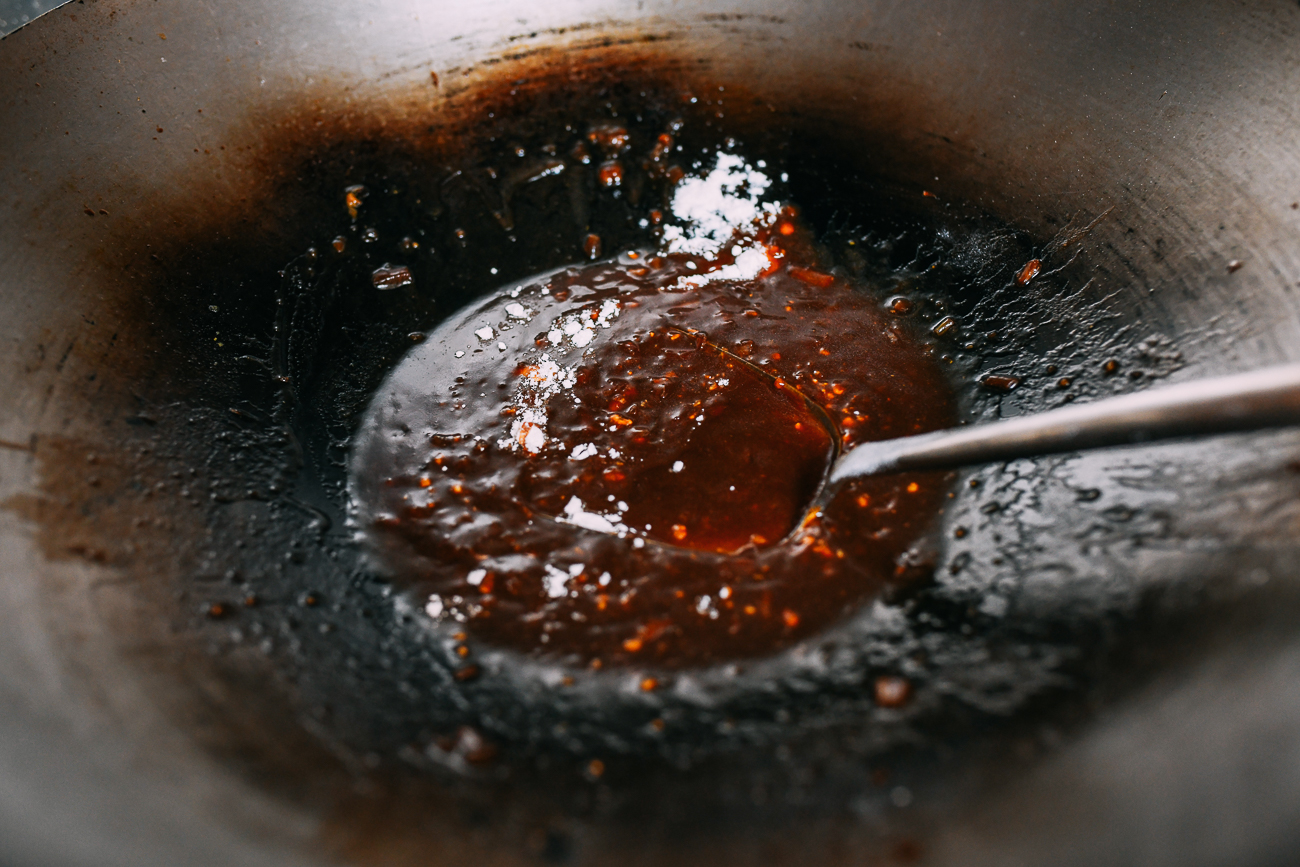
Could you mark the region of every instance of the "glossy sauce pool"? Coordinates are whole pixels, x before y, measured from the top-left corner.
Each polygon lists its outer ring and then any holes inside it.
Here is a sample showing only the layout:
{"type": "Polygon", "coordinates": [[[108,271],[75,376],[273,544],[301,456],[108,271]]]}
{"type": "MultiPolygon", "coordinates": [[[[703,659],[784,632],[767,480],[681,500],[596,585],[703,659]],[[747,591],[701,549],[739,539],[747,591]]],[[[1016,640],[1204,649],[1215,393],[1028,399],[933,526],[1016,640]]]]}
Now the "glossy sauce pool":
{"type": "Polygon", "coordinates": [[[428,618],[459,622],[478,640],[590,668],[630,663],[679,668],[765,654],[826,626],[907,575],[910,553],[946,495],[940,476],[907,474],[860,481],[843,488],[818,518],[800,523],[836,449],[952,425],[955,412],[932,345],[906,324],[878,287],[858,285],[826,264],[796,207],[763,196],[771,182],[758,167],[720,151],[711,166],[679,181],[655,249],[625,251],[613,259],[573,266],[509,285],[438,326],[399,363],[376,394],[355,444],[350,469],[357,524],[379,567],[418,594],[428,618]],[[826,411],[829,428],[806,408],[805,397],[826,411]]]}

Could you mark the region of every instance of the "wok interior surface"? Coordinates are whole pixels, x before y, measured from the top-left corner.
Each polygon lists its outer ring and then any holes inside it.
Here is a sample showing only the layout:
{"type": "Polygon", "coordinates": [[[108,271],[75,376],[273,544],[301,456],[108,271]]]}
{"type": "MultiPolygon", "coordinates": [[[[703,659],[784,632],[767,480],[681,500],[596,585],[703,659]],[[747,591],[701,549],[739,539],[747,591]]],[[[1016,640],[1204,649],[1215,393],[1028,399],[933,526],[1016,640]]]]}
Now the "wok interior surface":
{"type": "MultiPolygon", "coordinates": [[[[1015,415],[1078,399],[1296,359],[1299,191],[1291,134],[1297,86],[1297,7],[1034,5],[663,3],[258,5],[92,2],[64,7],[0,43],[7,80],[0,159],[11,180],[1,240],[6,376],[0,386],[0,497],[4,497],[0,631],[0,858],[13,864],[507,863],[1178,863],[1291,863],[1300,847],[1296,532],[1300,445],[1292,431],[975,468],[957,480],[921,579],[770,660],[679,675],[651,697],[636,691],[636,672],[562,688],[514,656],[476,647],[477,678],[458,680],[454,646],[423,627],[408,599],[361,566],[346,520],[343,467],[351,425],[380,379],[419,333],[498,284],[482,267],[496,255],[528,274],[569,262],[580,237],[507,236],[491,183],[460,183],[528,117],[573,111],[583,124],[609,106],[700,94],[722,129],[773,130],[774,141],[814,142],[878,180],[881,199],[935,219],[962,336],[954,369],[968,420],[1015,415]],[[394,203],[381,242],[408,225],[464,229],[471,245],[435,238],[413,267],[420,292],[349,294],[357,276],[329,257],[343,187],[357,182],[394,203]],[[877,705],[872,684],[879,675],[906,676],[915,692],[901,709],[877,705]],[[1021,377],[1009,394],[975,387],[986,373],[1021,377]],[[1030,257],[1043,260],[1044,276],[1022,286],[1014,274],[1030,257]]],[[[842,229],[855,185],[824,171],[805,204],[814,222],[842,229]]]]}

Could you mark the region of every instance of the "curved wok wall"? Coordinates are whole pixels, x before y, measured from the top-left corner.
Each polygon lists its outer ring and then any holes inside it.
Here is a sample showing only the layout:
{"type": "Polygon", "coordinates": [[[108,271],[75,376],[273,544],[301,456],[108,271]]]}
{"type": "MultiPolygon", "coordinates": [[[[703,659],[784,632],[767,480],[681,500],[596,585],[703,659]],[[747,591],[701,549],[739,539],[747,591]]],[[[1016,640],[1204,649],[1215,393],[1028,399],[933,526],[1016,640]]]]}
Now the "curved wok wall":
{"type": "MultiPolygon", "coordinates": [[[[334,820],[318,797],[267,795],[228,753],[206,749],[194,730],[232,701],[219,680],[194,679],[176,700],[183,712],[158,699],[172,690],[156,656],[169,653],[174,639],[144,599],[123,579],[118,554],[80,550],[47,509],[75,509],[82,489],[34,514],[31,497],[49,501],[52,469],[41,461],[43,443],[93,440],[138,414],[140,377],[167,378],[157,347],[168,341],[140,314],[132,292],[156,269],[139,242],[180,228],[263,220],[274,233],[274,215],[246,214],[246,202],[314,123],[390,123],[397,129],[439,113],[469,112],[477,88],[502,77],[502,69],[554,67],[624,55],[672,58],[691,74],[742,82],[752,92],[785,105],[797,101],[810,125],[857,143],[894,179],[976,203],[1017,227],[1046,238],[1104,215],[1086,238],[1092,281],[1082,290],[1083,306],[1124,322],[1132,350],[1175,379],[1300,358],[1300,153],[1293,144],[1300,102],[1300,10],[1293,4],[1145,3],[1140,9],[1092,2],[961,4],[884,2],[90,2],[67,5],[0,42],[0,169],[8,180],[0,213],[0,858],[11,864],[316,863],[334,820]],[[157,622],[156,634],[123,633],[123,623],[157,622]]],[[[897,840],[920,840],[926,864],[1281,863],[1300,850],[1300,636],[1288,622],[1295,611],[1298,440],[1291,432],[988,471],[994,488],[1018,491],[1006,536],[1017,541],[1014,569],[977,568],[951,580],[978,584],[1024,617],[1049,619],[1062,606],[1138,606],[1149,588],[1246,601],[1215,621],[1213,640],[1125,692],[1026,768],[993,784],[918,791],[907,817],[865,823],[846,851],[899,851],[897,840]],[[1072,491],[1102,489],[1137,517],[1092,539],[1084,531],[1100,520],[1072,491]]],[[[755,860],[772,854],[701,846],[694,857],[755,860]]],[[[491,844],[448,839],[443,854],[491,851],[491,844]]],[[[577,859],[595,858],[608,841],[593,830],[577,859]]],[[[997,407],[1004,415],[1034,408],[1029,392],[997,407]]],[[[975,521],[1004,521],[969,501],[965,515],[975,521]]],[[[978,564],[997,552],[972,547],[978,564]]]]}

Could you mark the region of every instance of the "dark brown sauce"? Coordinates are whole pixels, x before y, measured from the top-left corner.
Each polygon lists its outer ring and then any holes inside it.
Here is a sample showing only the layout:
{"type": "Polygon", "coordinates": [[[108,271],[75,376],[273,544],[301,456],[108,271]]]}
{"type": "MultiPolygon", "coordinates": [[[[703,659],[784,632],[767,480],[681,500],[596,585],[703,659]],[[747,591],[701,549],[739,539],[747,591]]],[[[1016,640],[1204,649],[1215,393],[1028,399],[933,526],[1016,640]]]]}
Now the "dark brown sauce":
{"type": "Polygon", "coordinates": [[[820,486],[839,437],[814,414],[798,392],[696,334],[661,327],[618,344],[601,346],[578,375],[592,373],[573,388],[578,404],[559,403],[550,428],[576,447],[585,439],[593,456],[581,461],[565,460],[563,454],[539,455],[530,463],[524,481],[526,496],[544,512],[559,516],[575,496],[587,504],[618,503],[619,521],[640,536],[685,548],[729,553],[779,542],[793,529],[820,486]]]}
{"type": "Polygon", "coordinates": [[[638,661],[676,668],[768,653],[831,623],[905,572],[908,552],[933,517],[945,492],[935,476],[903,475],[860,481],[842,489],[819,517],[799,526],[840,439],[844,446],[932,430],[953,423],[952,401],[929,346],[907,331],[878,294],[826,269],[810,232],[788,206],[705,254],[632,252],[611,261],[569,268],[510,287],[434,329],[397,367],[376,396],[354,454],[352,473],[359,520],[384,569],[419,593],[433,619],[463,621],[479,640],[594,667],[638,661]],[[804,400],[819,405],[833,423],[827,428],[804,400]]]}

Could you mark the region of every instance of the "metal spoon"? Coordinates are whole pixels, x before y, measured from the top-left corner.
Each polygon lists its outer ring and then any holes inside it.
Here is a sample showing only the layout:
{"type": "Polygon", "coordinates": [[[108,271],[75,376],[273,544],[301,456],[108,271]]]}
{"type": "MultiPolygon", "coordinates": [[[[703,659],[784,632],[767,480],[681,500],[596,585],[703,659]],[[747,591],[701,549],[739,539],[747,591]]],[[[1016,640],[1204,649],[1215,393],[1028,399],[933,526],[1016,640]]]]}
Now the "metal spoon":
{"type": "Polygon", "coordinates": [[[836,460],[828,472],[819,503],[830,488],[847,479],[908,470],[937,470],[1073,451],[1162,440],[1258,430],[1300,424],[1300,364],[1289,364],[1243,373],[1188,382],[1006,420],[861,445],[836,460]]]}

